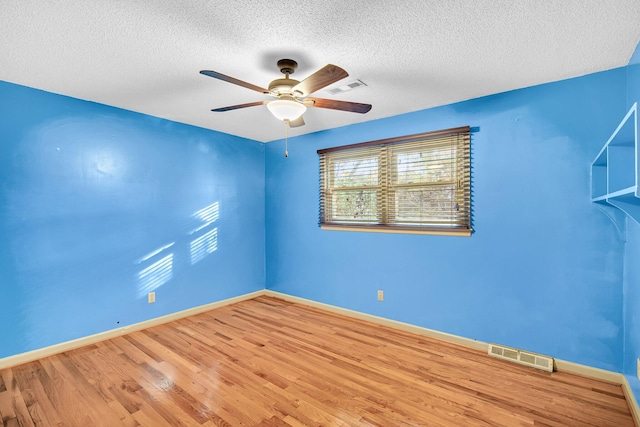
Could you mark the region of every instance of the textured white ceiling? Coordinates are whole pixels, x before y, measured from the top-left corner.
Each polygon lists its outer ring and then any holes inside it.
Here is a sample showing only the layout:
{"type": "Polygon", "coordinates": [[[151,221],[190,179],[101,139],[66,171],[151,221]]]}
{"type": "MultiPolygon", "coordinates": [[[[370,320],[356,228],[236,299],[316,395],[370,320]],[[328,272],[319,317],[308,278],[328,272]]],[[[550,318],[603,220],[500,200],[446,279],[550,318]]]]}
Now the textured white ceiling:
{"type": "Polygon", "coordinates": [[[357,0],[266,0],[206,1],[146,0],[1,0],[0,11],[0,80],[16,83],[262,141],[283,138],[284,126],[262,106],[221,113],[210,112],[211,108],[268,99],[265,95],[199,74],[200,69],[214,70],[263,87],[281,75],[275,64],[278,59],[289,57],[300,63],[294,78],[301,80],[329,62],[343,67],[351,76],[329,88],[360,79],[369,86],[334,96],[321,89],[314,96],[373,104],[372,110],[365,115],[322,109],[309,109],[304,117],[307,125],[290,131],[292,136],[384,117],[627,65],[640,37],[640,0],[357,0]]]}

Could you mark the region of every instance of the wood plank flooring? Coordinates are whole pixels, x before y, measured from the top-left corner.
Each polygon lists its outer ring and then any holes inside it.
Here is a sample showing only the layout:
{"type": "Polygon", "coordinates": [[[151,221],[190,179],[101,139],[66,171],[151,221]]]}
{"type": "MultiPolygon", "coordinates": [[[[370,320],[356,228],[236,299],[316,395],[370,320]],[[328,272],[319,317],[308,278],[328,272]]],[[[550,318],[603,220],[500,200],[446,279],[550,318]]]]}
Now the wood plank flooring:
{"type": "Polygon", "coordinates": [[[261,297],[29,363],[0,371],[0,416],[3,426],[273,426],[510,426],[613,426],[634,426],[621,386],[561,372],[549,373],[490,358],[482,352],[268,297],[261,297]]]}

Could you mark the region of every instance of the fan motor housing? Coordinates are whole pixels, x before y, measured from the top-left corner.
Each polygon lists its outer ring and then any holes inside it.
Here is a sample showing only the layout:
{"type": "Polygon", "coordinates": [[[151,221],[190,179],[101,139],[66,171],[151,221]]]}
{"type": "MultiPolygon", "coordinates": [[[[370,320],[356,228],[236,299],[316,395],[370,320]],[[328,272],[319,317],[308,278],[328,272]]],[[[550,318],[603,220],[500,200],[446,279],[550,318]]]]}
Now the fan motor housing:
{"type": "Polygon", "coordinates": [[[282,79],[278,79],[274,80],[269,84],[268,88],[269,92],[275,95],[293,95],[292,88],[300,82],[294,79],[284,78],[282,79]]]}

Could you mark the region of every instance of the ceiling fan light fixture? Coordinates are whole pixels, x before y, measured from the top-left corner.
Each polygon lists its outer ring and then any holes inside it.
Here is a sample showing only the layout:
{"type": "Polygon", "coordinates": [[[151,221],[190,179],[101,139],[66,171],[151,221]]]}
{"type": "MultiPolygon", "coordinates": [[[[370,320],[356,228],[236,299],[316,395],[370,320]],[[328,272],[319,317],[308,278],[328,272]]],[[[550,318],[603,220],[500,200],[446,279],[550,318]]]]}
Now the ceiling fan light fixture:
{"type": "Polygon", "coordinates": [[[289,99],[277,99],[279,100],[274,100],[267,103],[267,107],[272,114],[279,120],[285,120],[292,121],[300,117],[306,110],[306,106],[299,102],[289,99]]]}

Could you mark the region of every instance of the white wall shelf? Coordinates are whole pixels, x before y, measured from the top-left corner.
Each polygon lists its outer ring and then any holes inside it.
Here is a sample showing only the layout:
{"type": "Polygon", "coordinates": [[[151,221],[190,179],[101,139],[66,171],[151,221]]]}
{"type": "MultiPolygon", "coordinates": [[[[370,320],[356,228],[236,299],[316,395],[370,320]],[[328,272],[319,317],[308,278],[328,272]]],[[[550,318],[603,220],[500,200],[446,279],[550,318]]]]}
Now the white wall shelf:
{"type": "Polygon", "coordinates": [[[640,198],[638,181],[640,164],[639,159],[637,123],[637,104],[635,102],[594,160],[591,166],[591,202],[612,206],[618,208],[640,224],[640,198]]]}

